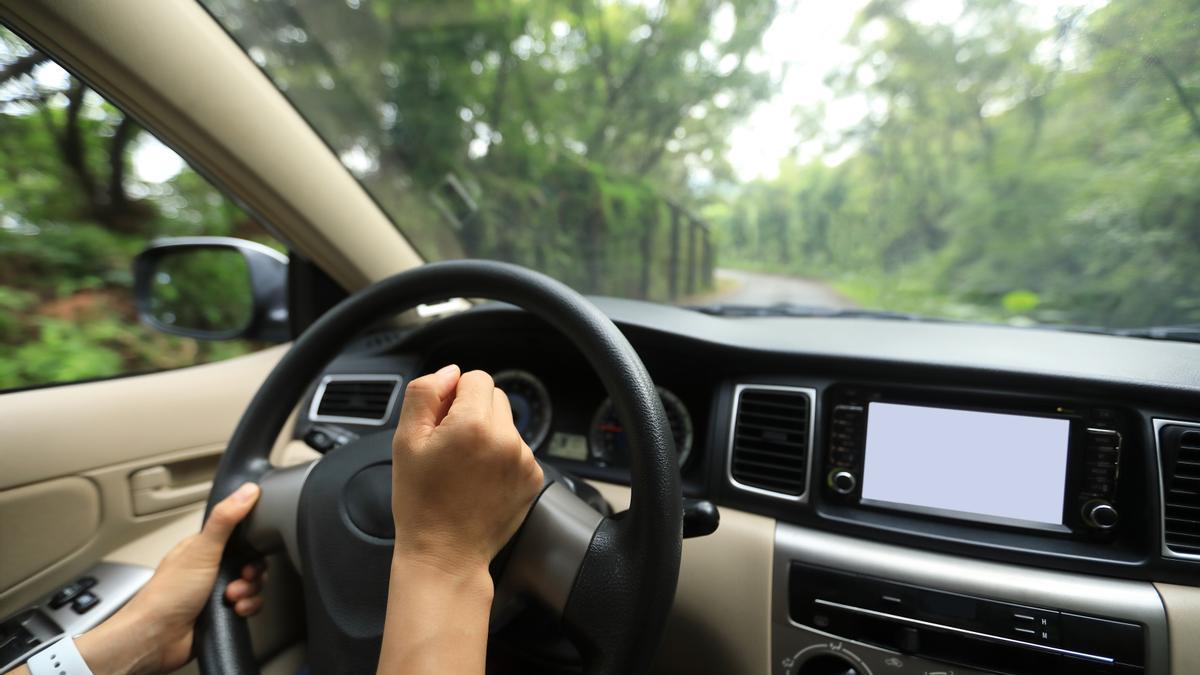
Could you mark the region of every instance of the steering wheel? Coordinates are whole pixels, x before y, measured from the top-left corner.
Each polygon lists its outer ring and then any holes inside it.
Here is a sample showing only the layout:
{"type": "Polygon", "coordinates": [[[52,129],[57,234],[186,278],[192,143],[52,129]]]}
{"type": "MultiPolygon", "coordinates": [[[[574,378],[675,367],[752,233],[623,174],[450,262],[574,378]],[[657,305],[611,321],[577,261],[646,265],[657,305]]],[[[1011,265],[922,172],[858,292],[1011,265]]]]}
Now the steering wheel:
{"type": "Polygon", "coordinates": [[[379,319],[423,304],[455,297],[484,298],[515,304],[543,319],[576,345],[609,392],[631,448],[631,501],[628,511],[604,517],[547,472],[546,485],[503,555],[493,565],[496,587],[493,626],[501,615],[503,598],[530,597],[558,616],[581,655],[585,674],[604,675],[646,672],[653,658],[674,596],[680,563],[682,516],[680,484],[672,436],[655,386],[636,352],[611,321],[583,296],[549,277],[515,265],[485,261],[454,261],[429,264],[395,275],[349,297],[310,327],[281,359],[248,406],[218,466],[206,513],[245,481],[257,481],[263,490],[255,510],[236,533],[222,560],[214,590],[195,628],[200,669],[206,674],[259,673],[246,624],[222,599],[225,584],[236,578],[247,554],[285,550],[303,575],[309,659],[313,673],[373,673],[381,647],[394,533],[390,508],[391,431],[361,437],[306,465],[274,468],[267,459],[277,437],[307,387],[352,338],[379,319]]]}

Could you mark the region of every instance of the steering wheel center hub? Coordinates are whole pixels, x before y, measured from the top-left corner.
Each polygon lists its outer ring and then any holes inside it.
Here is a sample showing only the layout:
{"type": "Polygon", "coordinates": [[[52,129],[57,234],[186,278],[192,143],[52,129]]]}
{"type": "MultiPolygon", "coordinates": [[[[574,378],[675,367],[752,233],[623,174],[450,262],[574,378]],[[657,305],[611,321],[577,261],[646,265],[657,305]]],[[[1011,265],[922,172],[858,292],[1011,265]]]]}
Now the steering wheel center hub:
{"type": "Polygon", "coordinates": [[[381,539],[394,539],[395,531],[391,507],[391,495],[392,491],[391,476],[392,467],[390,462],[369,465],[354,475],[345,485],[342,497],[350,522],[363,533],[381,539]]]}

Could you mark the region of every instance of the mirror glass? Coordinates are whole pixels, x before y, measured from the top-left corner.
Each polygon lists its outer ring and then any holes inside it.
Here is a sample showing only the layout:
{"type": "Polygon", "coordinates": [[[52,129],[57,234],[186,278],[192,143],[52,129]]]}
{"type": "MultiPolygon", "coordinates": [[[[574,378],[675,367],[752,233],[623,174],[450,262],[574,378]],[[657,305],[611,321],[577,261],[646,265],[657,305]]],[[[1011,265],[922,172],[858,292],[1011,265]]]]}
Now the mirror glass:
{"type": "Polygon", "coordinates": [[[226,335],[247,330],[253,317],[253,297],[249,268],[244,257],[237,249],[180,247],[177,251],[166,250],[157,259],[151,280],[148,302],[149,317],[165,328],[198,336],[226,335]]]}

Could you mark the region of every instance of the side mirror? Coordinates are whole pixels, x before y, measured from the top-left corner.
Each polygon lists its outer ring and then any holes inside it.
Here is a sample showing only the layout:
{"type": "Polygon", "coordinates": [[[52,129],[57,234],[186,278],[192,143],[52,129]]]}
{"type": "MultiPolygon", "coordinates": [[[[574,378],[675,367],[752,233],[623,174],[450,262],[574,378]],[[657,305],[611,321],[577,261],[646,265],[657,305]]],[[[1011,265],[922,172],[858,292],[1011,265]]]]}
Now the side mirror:
{"type": "Polygon", "coordinates": [[[259,243],[228,237],[183,237],[156,240],[136,257],[133,264],[136,305],[141,321],[162,332],[206,340],[226,340],[240,338],[279,342],[290,339],[287,303],[287,257],[259,243]]]}

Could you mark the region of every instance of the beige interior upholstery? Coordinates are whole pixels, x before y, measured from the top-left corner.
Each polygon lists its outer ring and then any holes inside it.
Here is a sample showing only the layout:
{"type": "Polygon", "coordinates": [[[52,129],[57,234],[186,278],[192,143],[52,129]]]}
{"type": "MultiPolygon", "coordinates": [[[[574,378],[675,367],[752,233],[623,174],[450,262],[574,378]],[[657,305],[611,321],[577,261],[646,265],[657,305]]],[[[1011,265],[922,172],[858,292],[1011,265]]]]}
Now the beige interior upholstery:
{"type": "Polygon", "coordinates": [[[6,591],[37,572],[46,562],[64,558],[79,550],[95,535],[100,523],[100,495],[93,482],[77,477],[65,477],[0,492],[0,540],[0,592],[6,591]],[[73,514],[70,518],[63,518],[64,513],[73,514]]]}
{"type": "MultiPolygon", "coordinates": [[[[149,467],[172,467],[180,481],[199,481],[193,468],[206,467],[210,472],[250,399],[286,347],[280,346],[222,362],[147,375],[5,394],[0,409],[0,428],[4,429],[4,450],[0,455],[0,616],[8,615],[86,571],[105,554],[194,512],[208,495],[196,494],[191,502],[146,515],[134,515],[131,476],[149,467]]],[[[178,530],[169,530],[178,542],[178,530]]]]}
{"type": "Polygon", "coordinates": [[[1171,672],[1175,675],[1189,675],[1200,672],[1200,588],[1161,583],[1155,583],[1156,587],[1165,604],[1169,626],[1169,637],[1171,652],[1171,672]]]}
{"type": "MultiPolygon", "coordinates": [[[[771,519],[722,507],[720,527],[710,536],[684,540],[678,589],[654,672],[661,675],[692,675],[699,673],[770,673],[770,596],[775,522],[771,519]]],[[[617,510],[628,508],[630,491],[628,487],[590,481],[617,510]]]]}

